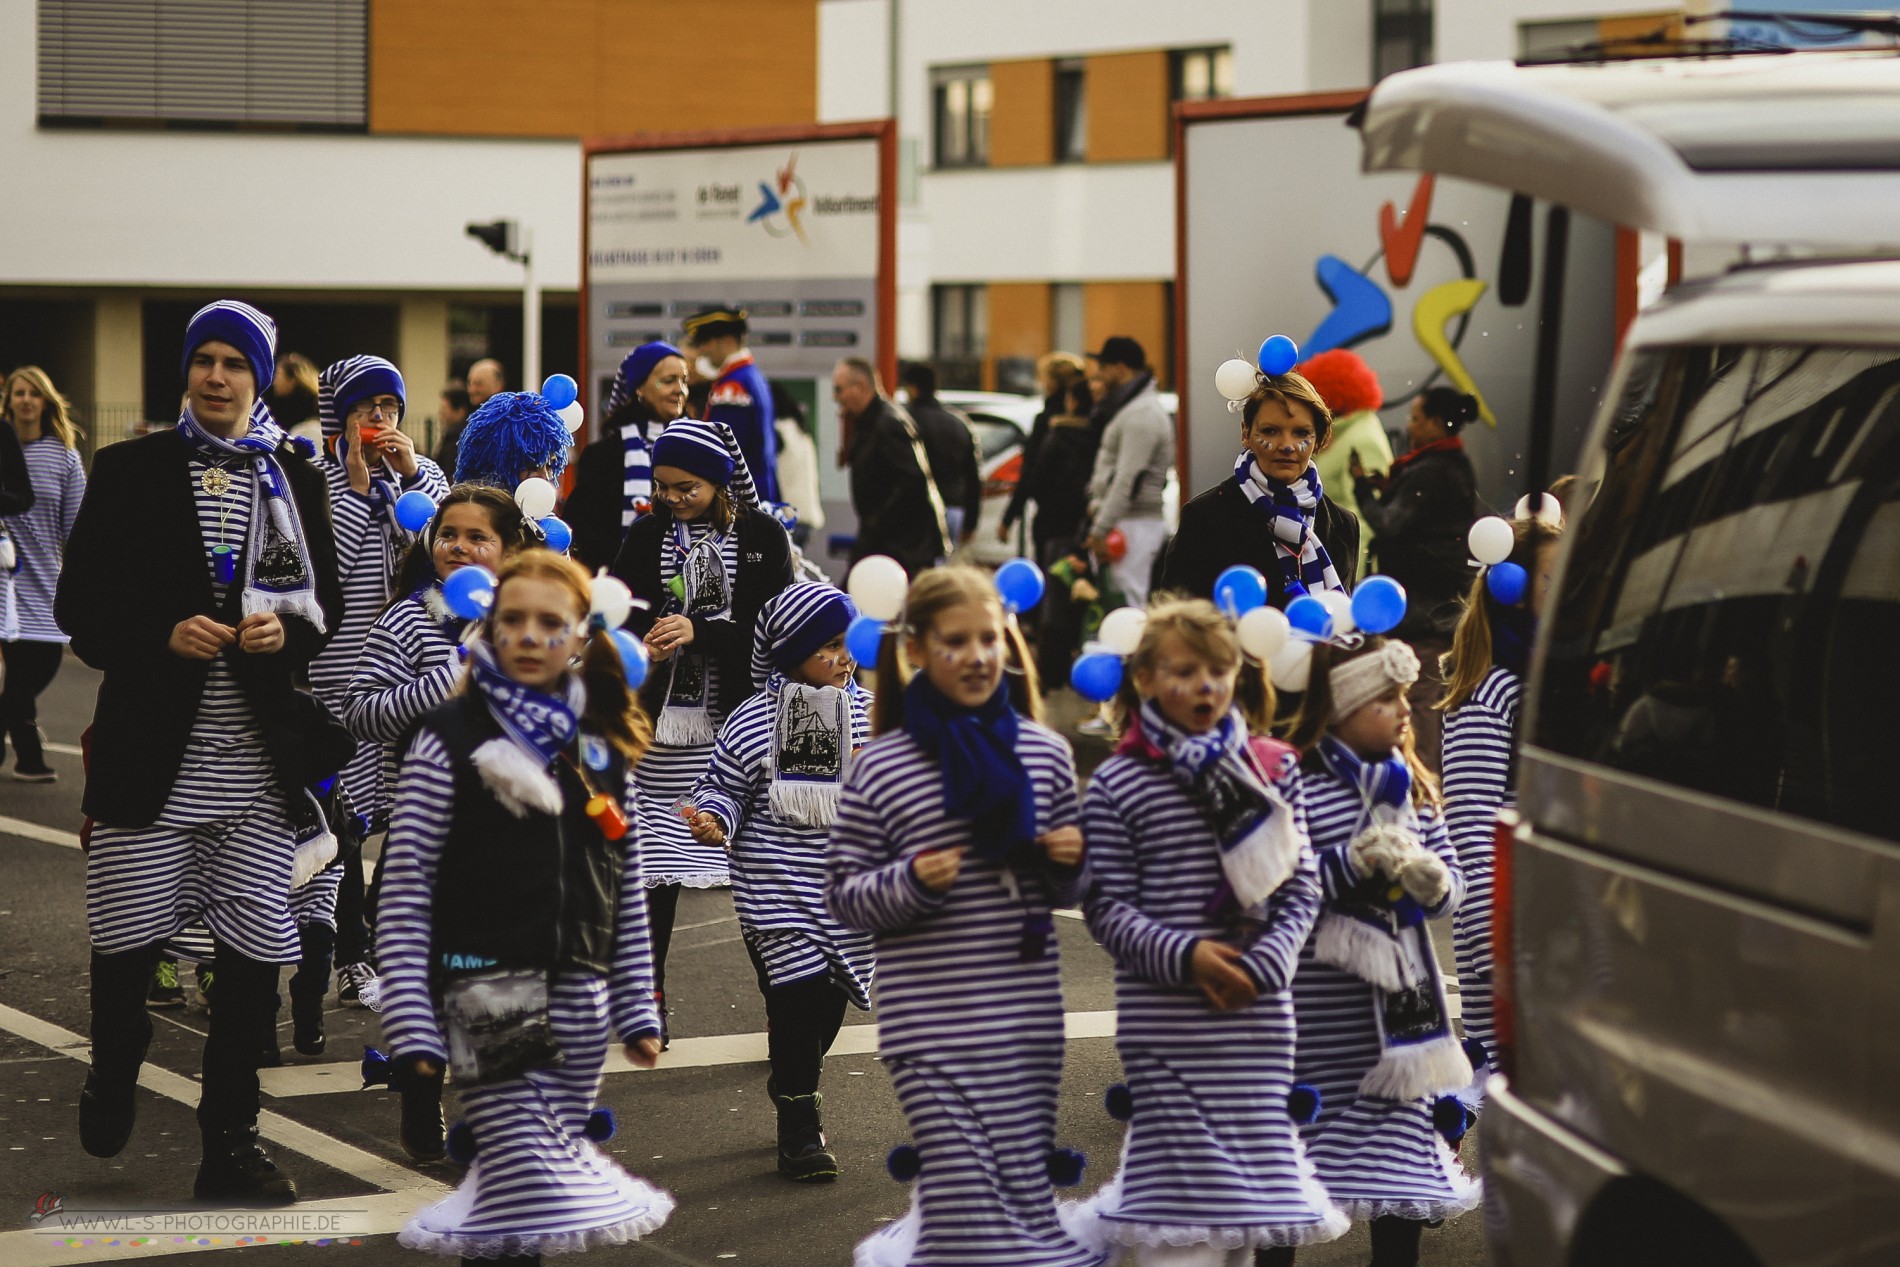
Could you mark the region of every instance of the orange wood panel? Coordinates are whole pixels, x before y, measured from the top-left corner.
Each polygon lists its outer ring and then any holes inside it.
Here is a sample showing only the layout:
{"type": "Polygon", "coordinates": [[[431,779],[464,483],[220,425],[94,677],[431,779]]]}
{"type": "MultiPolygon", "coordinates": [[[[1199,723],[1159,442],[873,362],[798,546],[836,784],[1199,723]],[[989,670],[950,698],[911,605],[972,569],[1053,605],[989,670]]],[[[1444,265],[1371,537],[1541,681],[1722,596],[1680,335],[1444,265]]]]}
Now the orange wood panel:
{"type": "Polygon", "coordinates": [[[1685,37],[1681,11],[1656,11],[1651,13],[1597,18],[1598,38],[1606,42],[1629,41],[1646,37],[1667,26],[1666,39],[1675,40],[1685,37]]]}
{"type": "Polygon", "coordinates": [[[1168,326],[1172,318],[1168,300],[1168,287],[1165,281],[1084,282],[1083,290],[1085,338],[1088,352],[1099,349],[1106,338],[1117,335],[1131,336],[1142,345],[1159,386],[1165,388],[1171,382],[1171,367],[1168,363],[1168,326]]]}
{"type": "Polygon", "coordinates": [[[1086,95],[1088,119],[1087,157],[1090,162],[1146,161],[1167,159],[1169,151],[1169,60],[1165,50],[1092,56],[1086,60],[1086,95]]]}
{"type": "Polygon", "coordinates": [[[1050,350],[1052,334],[1051,286],[1045,282],[989,283],[987,290],[988,320],[988,344],[985,351],[984,382],[992,387],[995,382],[995,362],[1000,358],[1036,358],[1050,350]]]}
{"type": "Polygon", "coordinates": [[[376,133],[565,137],[607,133],[810,122],[817,117],[817,0],[723,0],[718,39],[695,39],[677,7],[660,0],[377,0],[370,8],[370,128],[376,133]]]}
{"type": "Polygon", "coordinates": [[[990,64],[993,98],[990,126],[990,166],[995,167],[1046,165],[1052,163],[1054,139],[1054,63],[1047,59],[1032,60],[994,62],[990,64]]]}

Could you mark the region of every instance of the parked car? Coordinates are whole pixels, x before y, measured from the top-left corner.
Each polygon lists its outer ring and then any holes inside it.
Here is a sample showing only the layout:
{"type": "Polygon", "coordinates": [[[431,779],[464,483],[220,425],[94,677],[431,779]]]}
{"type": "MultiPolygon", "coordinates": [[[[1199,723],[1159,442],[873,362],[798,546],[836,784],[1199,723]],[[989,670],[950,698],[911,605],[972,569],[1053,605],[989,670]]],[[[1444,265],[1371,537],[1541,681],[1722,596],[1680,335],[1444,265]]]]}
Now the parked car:
{"type": "Polygon", "coordinates": [[[1471,64],[1395,74],[1374,90],[1362,121],[1368,170],[1427,170],[1508,188],[1691,243],[1767,246],[1770,260],[1675,288],[1631,326],[1593,429],[1531,672],[1516,772],[1518,807],[1496,831],[1495,949],[1499,1064],[1480,1129],[1493,1261],[1515,1267],[1894,1263],[1900,1246],[1900,810],[1890,798],[1900,742],[1900,284],[1892,209],[1900,203],[1900,59],[1885,51],[1538,67],[1471,64]]]}

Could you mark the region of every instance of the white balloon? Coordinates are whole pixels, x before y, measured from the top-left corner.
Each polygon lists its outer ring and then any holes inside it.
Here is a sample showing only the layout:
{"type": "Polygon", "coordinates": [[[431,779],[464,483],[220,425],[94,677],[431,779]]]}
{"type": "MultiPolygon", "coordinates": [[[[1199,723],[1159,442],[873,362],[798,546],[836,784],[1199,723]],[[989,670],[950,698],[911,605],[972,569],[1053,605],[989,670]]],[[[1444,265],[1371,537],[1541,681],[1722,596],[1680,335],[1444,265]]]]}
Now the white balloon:
{"type": "Polygon", "coordinates": [[[1110,653],[1123,656],[1133,655],[1139,646],[1148,618],[1147,613],[1139,608],[1125,606],[1110,612],[1104,619],[1098,631],[1098,638],[1110,653]]]}
{"type": "Polygon", "coordinates": [[[1514,518],[1522,520],[1534,517],[1549,526],[1562,526],[1563,514],[1561,504],[1556,497],[1548,493],[1538,494],[1539,500],[1537,507],[1533,511],[1531,499],[1528,495],[1519,499],[1514,509],[1514,518]]]}
{"type": "Polygon", "coordinates": [[[1350,598],[1346,593],[1336,590],[1323,590],[1314,596],[1326,608],[1332,618],[1332,632],[1334,636],[1351,632],[1357,627],[1352,615],[1350,598]]]}
{"type": "Polygon", "coordinates": [[[557,411],[557,415],[563,420],[570,434],[577,433],[584,426],[585,412],[580,402],[576,401],[557,411]]]}
{"type": "Polygon", "coordinates": [[[1248,612],[1241,617],[1237,626],[1237,637],[1244,652],[1261,663],[1268,663],[1287,641],[1290,633],[1290,626],[1282,610],[1264,605],[1248,612]]]}
{"type": "Polygon", "coordinates": [[[633,598],[630,590],[623,582],[603,572],[592,579],[590,586],[590,612],[602,617],[609,630],[620,628],[628,618],[633,604],[633,598]]]}
{"type": "Polygon", "coordinates": [[[1272,656],[1268,666],[1270,678],[1277,689],[1288,692],[1304,692],[1310,679],[1313,644],[1305,639],[1290,639],[1272,656]]]}
{"type": "Polygon", "coordinates": [[[895,621],[901,613],[908,586],[908,577],[901,564],[889,556],[873,555],[860,560],[850,571],[847,578],[847,591],[863,615],[885,622],[895,621]]]}
{"type": "Polygon", "coordinates": [[[553,513],[558,497],[555,486],[547,480],[537,477],[531,477],[519,483],[514,494],[515,501],[525,517],[537,521],[553,513]]]}
{"type": "Polygon", "coordinates": [[[1471,527],[1468,534],[1468,543],[1471,554],[1479,563],[1489,566],[1505,561],[1515,547],[1515,535],[1511,522],[1501,517],[1491,516],[1477,520],[1471,527]]]}
{"type": "Polygon", "coordinates": [[[1215,371],[1215,385],[1224,398],[1231,400],[1243,400],[1249,396],[1257,384],[1256,370],[1252,363],[1237,358],[1224,361],[1215,371]]]}

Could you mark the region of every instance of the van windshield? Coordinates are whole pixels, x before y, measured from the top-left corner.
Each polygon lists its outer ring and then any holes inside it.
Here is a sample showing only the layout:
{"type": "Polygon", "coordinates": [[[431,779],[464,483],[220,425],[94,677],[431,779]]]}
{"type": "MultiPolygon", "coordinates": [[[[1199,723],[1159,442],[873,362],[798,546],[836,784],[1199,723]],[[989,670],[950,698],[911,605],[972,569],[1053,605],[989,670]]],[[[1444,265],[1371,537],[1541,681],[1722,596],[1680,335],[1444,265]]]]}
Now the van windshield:
{"type": "Polygon", "coordinates": [[[1897,347],[1702,345],[1648,349],[1636,354],[1605,443],[1589,456],[1583,485],[1597,488],[1587,509],[1572,509],[1570,553],[1548,617],[1552,622],[1531,740],[1545,749],[1681,786],[1891,839],[1900,839],[1900,818],[1892,800],[1900,755],[1900,351],[1897,347]]]}

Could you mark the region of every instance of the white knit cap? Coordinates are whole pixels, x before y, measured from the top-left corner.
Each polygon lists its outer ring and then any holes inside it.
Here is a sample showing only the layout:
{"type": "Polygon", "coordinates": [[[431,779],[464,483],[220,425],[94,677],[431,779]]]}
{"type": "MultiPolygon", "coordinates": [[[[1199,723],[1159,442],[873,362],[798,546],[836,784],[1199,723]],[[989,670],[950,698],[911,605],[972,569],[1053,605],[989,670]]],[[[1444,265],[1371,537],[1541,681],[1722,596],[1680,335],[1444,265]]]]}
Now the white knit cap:
{"type": "Polygon", "coordinates": [[[1343,721],[1364,706],[1383,696],[1395,686],[1409,688],[1419,677],[1420,661],[1411,647],[1402,641],[1390,640],[1374,652],[1358,656],[1332,668],[1328,678],[1333,700],[1331,723],[1343,721]]]}

